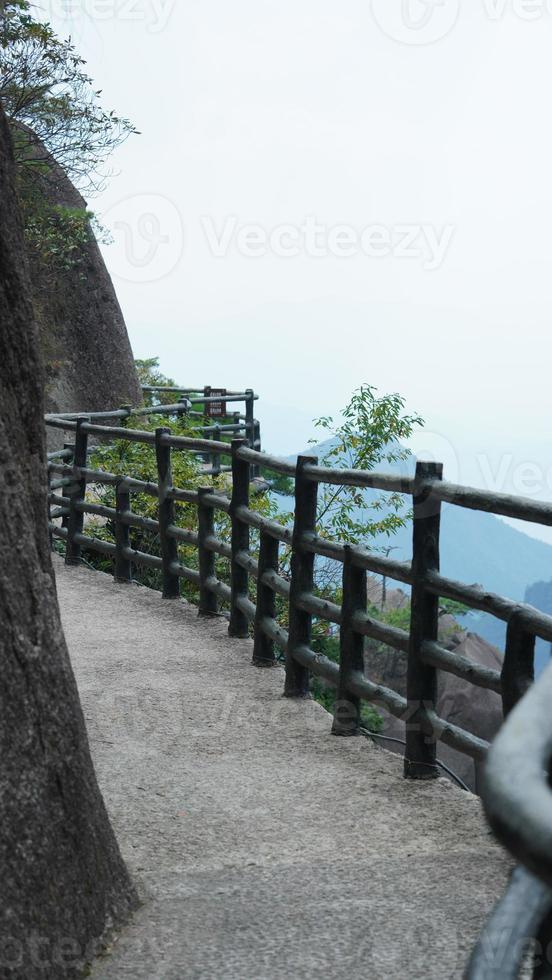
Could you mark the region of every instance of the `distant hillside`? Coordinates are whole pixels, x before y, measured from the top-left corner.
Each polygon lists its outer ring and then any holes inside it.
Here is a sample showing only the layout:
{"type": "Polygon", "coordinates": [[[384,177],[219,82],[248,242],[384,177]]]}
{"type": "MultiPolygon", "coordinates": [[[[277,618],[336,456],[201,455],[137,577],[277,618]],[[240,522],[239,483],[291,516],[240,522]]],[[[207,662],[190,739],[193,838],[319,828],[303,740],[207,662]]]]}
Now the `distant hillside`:
{"type": "MultiPolygon", "coordinates": [[[[441,536],[441,571],[447,576],[471,584],[478,584],[516,600],[524,601],[527,588],[537,581],[549,581],[552,575],[552,546],[534,539],[510,526],[495,516],[445,504],[443,508],[441,536]]],[[[503,649],[505,625],[484,614],[473,613],[466,619],[465,626],[503,649]]],[[[393,547],[392,558],[398,560],[409,560],[412,554],[411,539],[411,524],[390,537],[374,539],[374,547],[393,547]]],[[[414,472],[416,461],[413,456],[408,461],[394,466],[382,466],[381,472],[401,472],[409,475],[414,472]]],[[[305,454],[322,456],[331,448],[332,442],[328,441],[305,450],[305,454]]],[[[286,511],[293,506],[290,498],[278,497],[278,502],[286,511]]],[[[365,494],[367,502],[380,495],[375,491],[367,490],[365,494]]],[[[548,654],[539,649],[539,662],[548,654]]]]}

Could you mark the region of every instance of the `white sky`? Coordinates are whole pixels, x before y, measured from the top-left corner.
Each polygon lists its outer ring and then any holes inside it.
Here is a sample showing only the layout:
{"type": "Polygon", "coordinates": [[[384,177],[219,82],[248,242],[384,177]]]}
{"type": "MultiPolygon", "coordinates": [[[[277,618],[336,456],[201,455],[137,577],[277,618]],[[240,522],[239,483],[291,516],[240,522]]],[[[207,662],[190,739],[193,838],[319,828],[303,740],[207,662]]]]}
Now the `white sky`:
{"type": "Polygon", "coordinates": [[[313,416],[337,412],[355,387],[366,381],[385,391],[400,391],[428,423],[420,447],[445,461],[448,478],[552,499],[551,311],[552,225],[552,0],[464,0],[392,0],[210,0],[40,0],[58,32],[72,35],[107,105],[130,117],[141,132],[115,154],[116,176],[93,205],[116,239],[105,251],[137,357],[159,355],[162,369],[184,384],[256,388],[266,449],[288,454],[305,446],[313,416]],[[360,232],[379,224],[396,244],[410,228],[419,249],[423,227],[424,254],[406,258],[398,254],[312,255],[299,230],[310,215],[327,230],[342,224],[360,232]],[[214,256],[206,229],[219,235],[232,215],[237,229],[253,224],[269,233],[283,224],[290,225],[284,245],[297,241],[298,256],[246,255],[233,238],[224,257],[214,256]],[[439,268],[431,268],[433,238],[451,240],[439,268]]]}

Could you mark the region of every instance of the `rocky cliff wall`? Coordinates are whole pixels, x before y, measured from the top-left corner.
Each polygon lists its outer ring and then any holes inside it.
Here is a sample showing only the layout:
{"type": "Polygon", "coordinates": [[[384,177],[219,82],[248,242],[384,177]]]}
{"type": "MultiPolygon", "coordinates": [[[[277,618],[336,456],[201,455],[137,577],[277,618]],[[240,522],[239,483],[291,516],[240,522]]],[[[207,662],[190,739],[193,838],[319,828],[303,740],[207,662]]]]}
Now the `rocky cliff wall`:
{"type": "MultiPolygon", "coordinates": [[[[126,403],[141,404],[141,393],[125,323],[110,277],[94,235],[89,227],[72,265],[55,269],[36,248],[27,247],[34,303],[46,372],[46,412],[100,410],[126,403]]],[[[50,155],[47,167],[38,179],[38,192],[50,208],[86,209],[86,202],[50,155]]],[[[61,437],[51,432],[48,441],[57,443],[61,437]]]]}

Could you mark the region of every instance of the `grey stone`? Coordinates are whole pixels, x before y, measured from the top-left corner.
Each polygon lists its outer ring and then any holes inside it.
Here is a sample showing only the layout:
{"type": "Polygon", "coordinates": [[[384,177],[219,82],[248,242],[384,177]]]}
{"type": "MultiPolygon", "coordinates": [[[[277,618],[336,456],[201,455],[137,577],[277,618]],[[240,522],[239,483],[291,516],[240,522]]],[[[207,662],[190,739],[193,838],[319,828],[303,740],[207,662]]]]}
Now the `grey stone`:
{"type": "Polygon", "coordinates": [[[0,838],[0,980],[68,980],[80,975],[80,967],[113,926],[120,925],[137,900],[111,830],[94,775],[81,708],[61,626],[55,592],[47,527],[45,447],[43,419],[42,370],[23,245],[22,222],[14,187],[14,166],[8,123],[0,107],[0,409],[0,838]]]}
{"type": "MultiPolygon", "coordinates": [[[[32,248],[27,249],[32,288],[32,298],[39,330],[42,354],[46,370],[46,412],[73,412],[98,411],[118,407],[122,404],[142,404],[142,395],[124,319],[113,285],[94,235],[90,229],[88,242],[81,247],[76,267],[56,271],[53,277],[51,269],[32,248]]],[[[42,196],[50,206],[83,209],[88,205],[66,174],[38,140],[35,152],[48,161],[48,170],[35,178],[42,196]]],[[[48,446],[51,450],[63,445],[63,433],[48,428],[48,446]]]]}

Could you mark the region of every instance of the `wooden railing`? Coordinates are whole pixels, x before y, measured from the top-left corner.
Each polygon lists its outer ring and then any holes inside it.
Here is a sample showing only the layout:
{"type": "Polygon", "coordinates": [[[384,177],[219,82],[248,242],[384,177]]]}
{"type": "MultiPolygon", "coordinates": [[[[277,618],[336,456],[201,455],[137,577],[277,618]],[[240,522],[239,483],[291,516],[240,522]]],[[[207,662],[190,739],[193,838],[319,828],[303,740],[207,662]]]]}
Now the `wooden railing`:
{"type": "MultiPolygon", "coordinates": [[[[254,416],[255,401],[259,398],[251,388],[242,392],[225,390],[224,395],[211,395],[212,387],[193,388],[141,385],[142,391],[154,397],[160,394],[181,396],[179,400],[166,404],[136,407],[122,405],[117,409],[87,413],[87,418],[92,421],[118,420],[124,425],[128,419],[153,415],[164,415],[190,418],[194,420],[193,430],[202,436],[215,442],[225,436],[244,437],[250,447],[260,452],[261,448],[261,434],[260,423],[254,416]],[[222,403],[234,405],[237,411],[231,411],[231,421],[216,420],[207,425],[199,425],[195,420],[200,419],[205,420],[207,406],[222,403]],[[244,413],[237,410],[240,404],[244,404],[244,413]],[[194,405],[202,410],[194,409],[194,405]]],[[[80,413],[56,413],[46,416],[46,424],[60,428],[60,420],[75,421],[80,413]]],[[[204,455],[210,458],[211,467],[210,474],[215,476],[230,469],[221,464],[220,454],[214,452],[204,455]]],[[[258,476],[258,471],[254,470],[253,475],[258,476]]]]}
{"type": "MultiPolygon", "coordinates": [[[[493,826],[528,869],[523,890],[515,879],[506,903],[513,924],[530,928],[519,907],[533,888],[535,910],[529,926],[536,932],[551,903],[548,885],[552,884],[552,794],[545,779],[552,754],[552,727],[549,710],[552,688],[549,672],[533,687],[535,637],[552,642],[552,618],[529,606],[443,576],[439,569],[439,534],[442,503],[552,526],[552,505],[444,482],[441,464],[418,462],[414,478],[363,471],[325,468],[314,457],[300,456],[295,464],[254,450],[242,439],[225,442],[176,436],[163,427],[151,432],[99,424],[85,417],[66,419],[48,417],[47,425],[74,431],[74,446],[49,459],[51,534],[66,541],[66,563],[79,563],[84,548],[113,558],[116,581],[131,582],[133,565],[157,569],[162,575],[164,597],[178,598],[182,579],[197,589],[200,615],[216,614],[221,601],[230,607],[229,636],[253,636],[253,662],[260,667],[275,664],[277,649],[285,654],[285,697],[308,697],[311,673],[337,689],[333,734],[355,736],[361,729],[361,702],[379,705],[406,723],[405,776],[413,780],[437,777],[436,745],[440,741],[478,761],[487,756],[488,742],[436,715],[438,669],[500,694],[507,722],[491,756],[491,779],[485,801],[493,826]],[[397,562],[368,550],[319,537],[316,527],[317,495],[320,483],[407,494],[413,505],[413,561],[397,562]],[[509,625],[501,674],[447,650],[438,641],[439,596],[494,615],[509,625]],[[159,480],[155,484],[86,467],[89,436],[98,441],[128,440],[155,447],[159,480]],[[214,454],[231,459],[231,497],[207,487],[197,490],[173,486],[170,455],[181,451],[214,454]],[[249,506],[251,467],[260,467],[294,480],[295,510],[293,529],[263,517],[249,506]],[[409,633],[378,621],[368,613],[367,573],[380,575],[411,586],[411,619],[409,633]],[[370,637],[403,652],[408,661],[406,698],[364,676],[363,638],[370,637]],[[314,568],[317,555],[342,564],[343,600],[340,606],[314,594],[314,568]],[[313,618],[338,625],[340,636],[339,665],[312,650],[313,618]],[[511,782],[518,779],[530,814],[530,800],[540,799],[539,838],[519,826],[520,792],[511,782]],[[115,543],[96,539],[85,533],[84,514],[99,515],[115,523],[115,543]],[[146,554],[130,547],[130,527],[157,532],[161,546],[161,555],[146,554]],[[87,484],[92,483],[113,485],[117,499],[114,509],[85,501],[87,484]],[[132,513],[132,494],[138,492],[158,499],[157,520],[132,513]],[[198,512],[197,532],[176,526],[175,507],[180,503],[194,504],[198,512]],[[227,513],[231,521],[231,543],[219,540],[214,533],[216,511],[227,513]],[[187,567],[178,558],[179,542],[198,549],[198,569],[187,567]],[[216,555],[229,560],[229,585],[216,577],[216,555]],[[290,577],[281,575],[279,555],[282,544],[291,551],[290,577]],[[288,630],[276,619],[277,595],[287,602],[288,630]],[[542,730],[525,727],[530,711],[525,702],[533,704],[542,730]],[[258,555],[250,553],[250,529],[259,533],[258,555]],[[250,579],[256,580],[256,602],[250,598],[250,579]],[[529,757],[537,745],[538,763],[529,757]],[[544,836],[543,819],[549,820],[544,836]]],[[[467,975],[474,979],[519,974],[491,972],[479,946],[467,975]]],[[[498,910],[498,920],[504,927],[504,915],[498,910]]]]}

